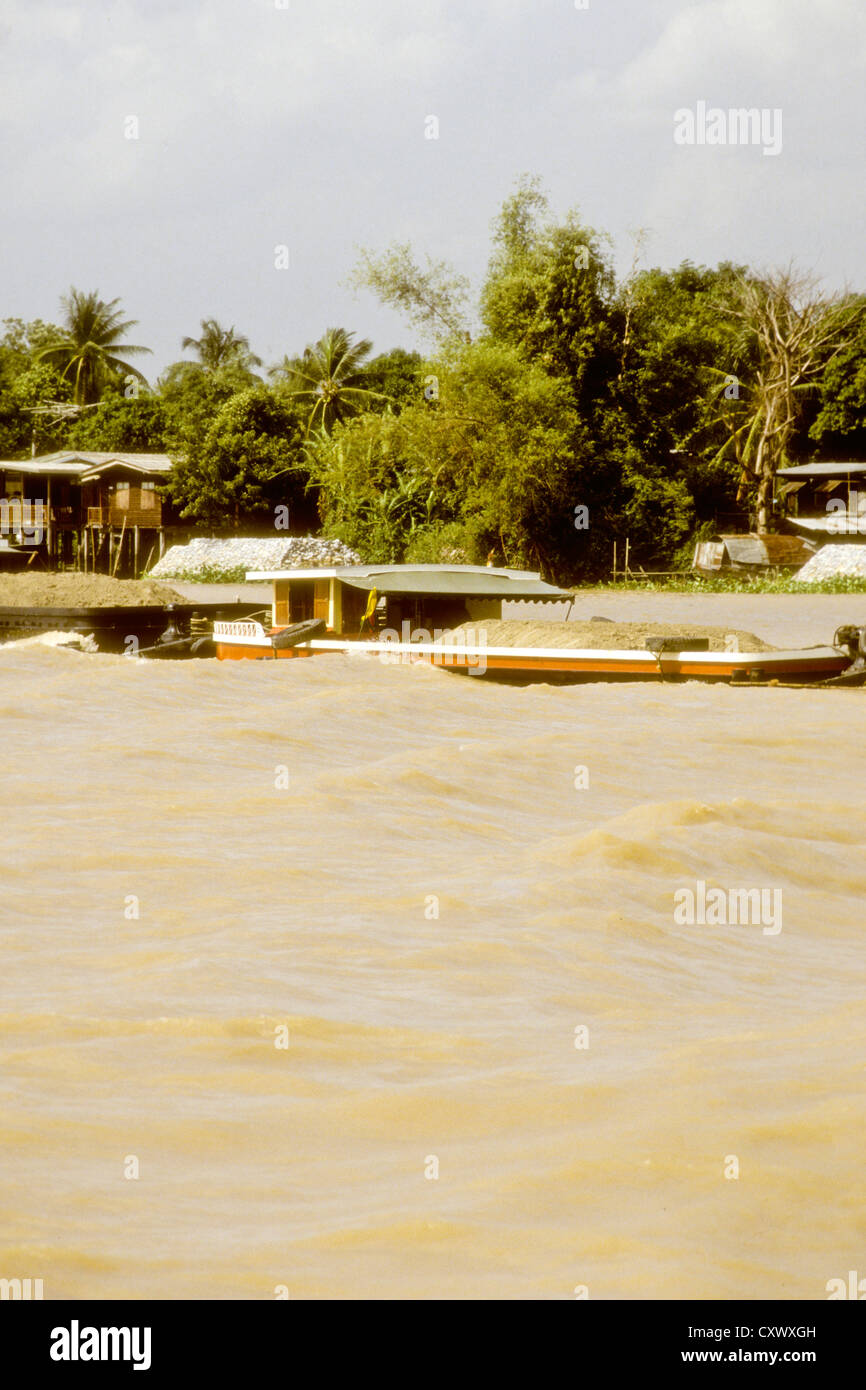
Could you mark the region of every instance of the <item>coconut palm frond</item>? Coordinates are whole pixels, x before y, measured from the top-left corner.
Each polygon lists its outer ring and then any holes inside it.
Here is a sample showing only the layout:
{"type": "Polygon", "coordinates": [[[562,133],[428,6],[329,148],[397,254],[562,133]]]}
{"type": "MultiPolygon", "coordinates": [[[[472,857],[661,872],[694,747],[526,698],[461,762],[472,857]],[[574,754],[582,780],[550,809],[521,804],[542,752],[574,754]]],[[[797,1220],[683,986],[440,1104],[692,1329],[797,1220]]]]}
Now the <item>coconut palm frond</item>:
{"type": "Polygon", "coordinates": [[[362,409],[366,403],[390,398],[363,385],[366,363],[374,345],[366,338],[356,342],[353,334],[341,328],[329,328],[318,342],[308,346],[300,357],[293,359],[285,358],[279,371],[284,377],[287,394],[312,404],[307,423],[308,435],[316,423],[328,434],[333,425],[362,409]]]}
{"type": "Polygon", "coordinates": [[[127,356],[149,353],[150,348],[121,342],[125,333],[137,325],[137,321],[124,319],[119,298],[106,302],[100,299],[98,291],[85,293],[73,288],[60,299],[65,321],[58,337],[44,345],[36,355],[36,359],[52,362],[60,367],[62,375],[73,380],[74,399],[77,404],[89,404],[98,401],[111,372],[131,373],[146,384],[145,377],[125,360],[127,356]]]}
{"type": "Polygon", "coordinates": [[[235,366],[245,369],[262,365],[262,360],[251,351],[248,337],[236,332],[234,326],[225,329],[213,318],[201,320],[201,337],[197,339],[190,336],[184,337],[181,342],[182,350],[193,350],[199,358],[200,365],[207,371],[216,372],[223,368],[235,366]]]}

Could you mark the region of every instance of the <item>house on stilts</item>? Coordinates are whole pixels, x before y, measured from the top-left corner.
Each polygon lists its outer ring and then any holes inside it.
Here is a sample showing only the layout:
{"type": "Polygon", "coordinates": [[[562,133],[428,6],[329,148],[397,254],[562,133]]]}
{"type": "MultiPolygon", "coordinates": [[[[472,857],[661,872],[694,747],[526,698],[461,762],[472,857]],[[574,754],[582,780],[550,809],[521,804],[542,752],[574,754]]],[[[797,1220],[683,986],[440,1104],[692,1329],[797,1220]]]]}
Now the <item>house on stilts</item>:
{"type": "Polygon", "coordinates": [[[17,568],[35,564],[52,569],[69,567],[124,576],[138,575],[174,541],[186,539],[191,531],[160,491],[172,467],[169,455],[120,452],[96,452],[69,450],[18,460],[0,460],[0,542],[6,567],[17,568]]]}

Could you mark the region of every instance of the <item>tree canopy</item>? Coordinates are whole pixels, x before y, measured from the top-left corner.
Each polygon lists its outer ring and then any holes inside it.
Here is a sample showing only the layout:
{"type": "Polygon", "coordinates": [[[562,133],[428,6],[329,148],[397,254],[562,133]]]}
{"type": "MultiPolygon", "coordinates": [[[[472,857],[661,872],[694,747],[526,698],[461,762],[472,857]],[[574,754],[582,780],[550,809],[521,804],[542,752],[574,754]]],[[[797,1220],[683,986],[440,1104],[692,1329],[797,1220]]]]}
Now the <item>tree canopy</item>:
{"type": "Polygon", "coordinates": [[[186,517],[212,524],[221,523],[237,526],[251,517],[266,518],[273,524],[272,509],[279,504],[293,506],[306,517],[311,509],[305,498],[307,475],[300,462],[301,427],[298,418],[266,388],[259,387],[233,394],[219,406],[214,415],[187,422],[187,428],[175,437],[174,468],[169,492],[186,517]]]}
{"type": "Polygon", "coordinates": [[[645,236],[637,233],[631,270],[617,278],[611,243],[573,208],[557,216],[538,180],[523,176],[493,219],[487,268],[477,287],[445,260],[417,252],[405,241],[360,255],[353,282],[399,312],[427,347],[374,352],[372,341],[352,328],[330,328],[303,349],[288,341],[280,361],[265,369],[243,332],[203,317],[198,335],[178,339],[188,356],[168,364],[152,391],[130,359],[148,350],[125,341],[136,324],[125,317],[118,301],[72,289],[63,299],[60,325],[6,318],[0,345],[0,455],[12,460],[52,448],[168,452],[173,460],[170,492],[191,524],[228,528],[273,526],[275,508],[289,506],[292,530],[317,528],[348,541],[369,561],[497,560],[537,568],[559,582],[588,580],[609,570],[612,544],[629,538],[633,560],[650,568],[685,564],[696,538],[715,528],[742,530],[771,527],[773,481],[780,466],[820,454],[866,459],[866,294],[829,294],[794,267],[759,271],[743,265],[644,267],[645,236]]]}

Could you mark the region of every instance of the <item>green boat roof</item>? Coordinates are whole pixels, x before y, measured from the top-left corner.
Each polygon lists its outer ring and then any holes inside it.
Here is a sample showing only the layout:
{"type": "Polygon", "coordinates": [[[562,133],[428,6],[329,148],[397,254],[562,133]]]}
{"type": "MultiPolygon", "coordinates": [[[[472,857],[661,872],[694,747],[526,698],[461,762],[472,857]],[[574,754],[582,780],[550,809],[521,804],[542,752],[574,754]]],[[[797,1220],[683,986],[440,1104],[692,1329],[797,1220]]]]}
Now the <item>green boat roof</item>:
{"type": "Polygon", "coordinates": [[[473,566],[422,565],[416,566],[388,565],[372,566],[341,566],[299,570],[255,571],[246,575],[248,581],[305,579],[335,577],[343,584],[368,592],[374,587],[380,595],[459,596],[509,600],[527,599],[554,601],[569,600],[571,593],[544,582],[537,573],[489,567],[473,566]]]}
{"type": "Polygon", "coordinates": [[[397,573],[384,569],[380,571],[370,570],[366,575],[351,575],[339,572],[337,578],[349,586],[368,591],[372,588],[385,595],[413,594],[428,596],[466,596],[510,599],[522,598],[545,599],[555,601],[569,598],[570,594],[554,587],[533,576],[520,575],[513,578],[497,573],[446,571],[442,572],[408,569],[397,573]]]}

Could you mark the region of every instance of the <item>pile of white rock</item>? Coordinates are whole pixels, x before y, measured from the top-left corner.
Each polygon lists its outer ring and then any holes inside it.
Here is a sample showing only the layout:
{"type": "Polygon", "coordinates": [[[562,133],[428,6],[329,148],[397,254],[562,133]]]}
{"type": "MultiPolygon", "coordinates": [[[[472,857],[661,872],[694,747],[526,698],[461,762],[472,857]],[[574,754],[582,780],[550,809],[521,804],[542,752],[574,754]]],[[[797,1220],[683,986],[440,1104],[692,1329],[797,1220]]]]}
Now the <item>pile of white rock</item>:
{"type": "Polygon", "coordinates": [[[362,563],[361,556],[342,541],[316,537],[295,537],[288,539],[283,556],[278,568],[298,568],[331,567],[341,565],[353,565],[362,563]]]}
{"type": "Polygon", "coordinates": [[[866,544],[826,544],[798,571],[796,577],[798,581],[813,582],[841,577],[866,578],[866,544]]]}
{"type": "Polygon", "coordinates": [[[270,537],[194,538],[186,544],[171,546],[149,573],[149,578],[194,580],[207,571],[212,576],[222,572],[286,570],[361,564],[361,557],[341,541],[308,536],[304,537],[270,537]]]}

